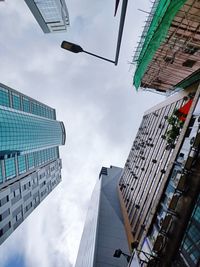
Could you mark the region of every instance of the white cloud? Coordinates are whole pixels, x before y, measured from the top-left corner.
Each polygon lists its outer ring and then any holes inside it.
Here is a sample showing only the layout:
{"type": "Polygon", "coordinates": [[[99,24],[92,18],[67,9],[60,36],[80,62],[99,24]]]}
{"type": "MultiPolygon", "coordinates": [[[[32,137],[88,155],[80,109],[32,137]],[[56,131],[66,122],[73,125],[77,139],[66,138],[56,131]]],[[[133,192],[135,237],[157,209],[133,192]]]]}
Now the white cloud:
{"type": "Polygon", "coordinates": [[[65,123],[67,134],[66,146],[60,149],[63,162],[62,182],[13,234],[1,245],[0,263],[2,267],[10,256],[17,253],[25,255],[26,267],[38,266],[43,267],[71,267],[75,260],[77,252],[90,195],[102,165],[106,166],[113,165],[122,167],[128,154],[144,110],[161,100],[161,96],[145,93],[136,93],[132,85],[132,72],[128,72],[129,68],[127,62],[131,60],[134,48],[141,32],[144,15],[137,11],[137,7],[144,9],[149,5],[149,1],[129,1],[128,12],[119,63],[118,67],[83,54],[75,55],[63,50],[59,47],[62,40],[67,39],[82,44],[89,50],[110,58],[114,58],[116,43],[118,19],[113,19],[114,1],[101,1],[83,0],[68,1],[71,25],[68,33],[62,34],[44,35],[23,1],[13,0],[1,4],[0,11],[1,20],[0,61],[1,72],[0,77],[1,82],[57,109],[57,118],[65,123]]]}

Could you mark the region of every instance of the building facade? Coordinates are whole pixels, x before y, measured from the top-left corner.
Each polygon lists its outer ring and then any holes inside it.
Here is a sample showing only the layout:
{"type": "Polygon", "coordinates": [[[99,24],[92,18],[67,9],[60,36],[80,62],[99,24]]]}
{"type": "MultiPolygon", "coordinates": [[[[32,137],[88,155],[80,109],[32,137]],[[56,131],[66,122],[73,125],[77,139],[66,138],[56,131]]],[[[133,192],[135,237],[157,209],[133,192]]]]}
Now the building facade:
{"type": "Polygon", "coordinates": [[[134,264],[130,262],[130,266],[148,266],[171,267],[169,266],[194,267],[199,266],[200,262],[200,215],[199,210],[200,174],[199,149],[200,149],[200,102],[199,98],[200,90],[199,81],[160,104],[152,108],[145,113],[143,119],[127,160],[119,185],[119,192],[129,243],[134,251],[133,258],[134,264]]]}
{"type": "Polygon", "coordinates": [[[197,75],[192,77],[198,81],[200,65],[200,51],[199,47],[200,41],[200,31],[199,33],[200,22],[199,18],[200,14],[200,6],[198,0],[181,0],[177,1],[155,0],[147,19],[133,60],[136,65],[136,70],[134,76],[133,83],[137,89],[140,87],[144,90],[152,91],[160,93],[170,93],[178,88],[183,86],[183,81],[188,79],[193,73],[197,72],[197,75]]]}
{"type": "Polygon", "coordinates": [[[66,5],[65,0],[45,0],[41,1],[31,0],[25,0],[25,1],[44,33],[48,33],[66,31],[69,24],[69,17],[68,10],[66,5]]]}
{"type": "Polygon", "coordinates": [[[58,147],[65,144],[66,133],[63,122],[56,121],[56,114],[54,109],[16,91],[0,83],[0,244],[6,239],[39,204],[55,187],[61,180],[61,160],[59,157],[59,151],[58,147]]]}
{"type": "Polygon", "coordinates": [[[129,250],[122,216],[117,191],[117,187],[122,170],[123,169],[111,166],[110,168],[103,167],[100,173],[99,178],[92,194],[87,215],[76,262],[75,267],[103,267],[116,266],[123,267],[127,266],[127,261],[125,257],[115,258],[113,255],[116,249],[121,249],[125,253],[129,253],[129,250]]]}

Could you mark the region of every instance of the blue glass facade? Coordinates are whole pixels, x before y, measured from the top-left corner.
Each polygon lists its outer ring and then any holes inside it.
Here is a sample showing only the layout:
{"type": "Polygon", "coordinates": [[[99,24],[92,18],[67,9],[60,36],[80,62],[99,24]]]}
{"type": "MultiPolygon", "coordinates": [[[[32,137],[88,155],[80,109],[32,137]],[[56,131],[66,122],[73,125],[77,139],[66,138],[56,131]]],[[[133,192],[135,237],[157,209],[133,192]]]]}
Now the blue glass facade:
{"type": "Polygon", "coordinates": [[[2,151],[20,151],[18,152],[40,149],[48,147],[62,145],[63,143],[63,132],[61,123],[57,121],[35,116],[28,114],[18,112],[11,110],[0,108],[0,146],[2,151]]]}
{"type": "Polygon", "coordinates": [[[14,109],[23,111],[29,113],[30,113],[43,117],[55,120],[55,111],[54,109],[35,100],[29,97],[19,93],[16,91],[12,90],[9,88],[0,83],[0,106],[9,107],[14,109]]]}
{"type": "Polygon", "coordinates": [[[63,122],[56,121],[55,110],[37,101],[14,90],[0,83],[0,185],[9,180],[24,174],[33,169],[41,166],[59,158],[58,146],[65,144],[65,131],[63,122]]]}
{"type": "Polygon", "coordinates": [[[55,110],[0,83],[0,245],[8,237],[39,204],[55,187],[61,180],[61,161],[59,157],[59,145],[64,145],[65,141],[65,131],[64,124],[56,120],[55,110]]]}

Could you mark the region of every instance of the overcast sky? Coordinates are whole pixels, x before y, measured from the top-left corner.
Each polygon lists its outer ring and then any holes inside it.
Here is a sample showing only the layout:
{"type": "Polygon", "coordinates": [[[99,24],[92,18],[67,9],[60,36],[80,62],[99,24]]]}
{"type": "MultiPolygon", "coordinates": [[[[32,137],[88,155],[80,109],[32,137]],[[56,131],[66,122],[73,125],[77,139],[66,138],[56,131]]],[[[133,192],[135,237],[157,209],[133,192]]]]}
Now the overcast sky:
{"type": "Polygon", "coordinates": [[[85,54],[72,54],[60,48],[61,40],[68,40],[82,45],[84,49],[114,60],[118,29],[120,5],[117,18],[113,17],[115,0],[66,0],[69,12],[71,25],[66,33],[44,34],[23,0],[7,0],[0,3],[0,82],[55,108],[57,112],[57,119],[64,122],[67,133],[66,146],[59,149],[63,163],[62,176],[62,181],[56,188],[18,228],[3,244],[0,249],[0,267],[7,267],[70,267],[74,266],[90,196],[101,167],[113,165],[123,167],[145,110],[164,99],[156,94],[136,92],[132,84],[132,79],[134,68],[130,68],[130,63],[147,15],[137,10],[138,8],[149,11],[150,5],[150,0],[133,0],[129,1],[121,52],[118,66],[91,57],[85,54]]]}

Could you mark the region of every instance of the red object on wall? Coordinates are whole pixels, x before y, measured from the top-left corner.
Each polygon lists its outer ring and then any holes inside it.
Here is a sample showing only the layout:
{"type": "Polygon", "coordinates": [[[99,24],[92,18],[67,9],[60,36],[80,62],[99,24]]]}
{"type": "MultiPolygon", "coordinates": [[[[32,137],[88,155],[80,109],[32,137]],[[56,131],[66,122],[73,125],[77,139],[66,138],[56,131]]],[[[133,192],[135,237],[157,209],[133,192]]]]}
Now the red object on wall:
{"type": "Polygon", "coordinates": [[[193,100],[194,99],[190,99],[187,103],[180,108],[179,107],[177,116],[179,119],[180,120],[184,122],[186,119],[188,113],[192,104],[193,100]]]}

